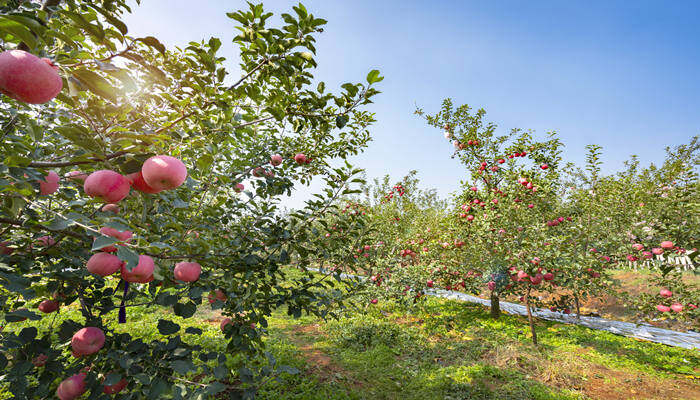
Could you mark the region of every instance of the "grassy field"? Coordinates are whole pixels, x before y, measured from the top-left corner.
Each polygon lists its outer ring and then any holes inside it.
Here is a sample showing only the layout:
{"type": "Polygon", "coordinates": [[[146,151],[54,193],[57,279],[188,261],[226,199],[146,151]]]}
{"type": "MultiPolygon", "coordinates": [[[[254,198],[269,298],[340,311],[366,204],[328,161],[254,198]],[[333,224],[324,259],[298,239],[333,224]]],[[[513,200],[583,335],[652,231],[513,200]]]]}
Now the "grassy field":
{"type": "MultiPolygon", "coordinates": [[[[267,399],[589,399],[700,399],[700,352],[639,341],[575,326],[540,321],[537,326],[541,345],[536,348],[531,344],[525,318],[505,315],[500,320],[492,320],[481,306],[430,298],[421,307],[410,310],[387,304],[373,305],[336,321],[320,321],[312,317],[292,318],[281,312],[271,317],[266,344],[281,364],[296,367],[301,373],[283,375],[261,388],[258,398],[267,399]]],[[[210,350],[223,350],[223,343],[218,326],[219,314],[204,307],[192,319],[175,321],[184,326],[197,326],[204,329],[203,335],[185,335],[185,340],[198,343],[210,350]]],[[[118,329],[146,339],[159,336],[156,326],[160,313],[144,309],[133,309],[126,325],[113,324],[118,329]]],[[[66,310],[53,322],[54,326],[62,319],[76,311],[66,310]]],[[[51,318],[38,323],[39,329],[48,329],[51,318]]],[[[14,324],[10,329],[20,329],[31,322],[14,324]]]]}
{"type": "Polygon", "coordinates": [[[295,366],[304,372],[297,376],[286,376],[281,382],[265,387],[260,394],[266,399],[621,399],[700,399],[700,353],[621,337],[580,327],[544,322],[537,323],[541,345],[537,348],[531,345],[525,318],[510,316],[492,321],[481,306],[430,298],[422,308],[410,312],[390,306],[374,306],[365,312],[339,321],[323,322],[308,318],[294,320],[281,316],[274,317],[268,344],[284,362],[295,366]]]}

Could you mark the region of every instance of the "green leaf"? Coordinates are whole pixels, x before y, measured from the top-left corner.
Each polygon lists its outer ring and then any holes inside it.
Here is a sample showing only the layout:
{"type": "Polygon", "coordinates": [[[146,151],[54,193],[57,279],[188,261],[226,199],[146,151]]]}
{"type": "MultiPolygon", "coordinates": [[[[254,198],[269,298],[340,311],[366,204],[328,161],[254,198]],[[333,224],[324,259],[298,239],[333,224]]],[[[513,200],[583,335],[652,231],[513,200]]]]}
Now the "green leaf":
{"type": "Polygon", "coordinates": [[[163,396],[168,390],[168,385],[163,379],[159,378],[155,378],[154,380],[150,382],[150,388],[148,396],[149,399],[155,399],[165,397],[163,396]]]}
{"type": "Polygon", "coordinates": [[[129,230],[129,226],[126,225],[119,221],[113,220],[112,220],[105,223],[105,226],[113,228],[122,232],[129,230]]]}
{"type": "Polygon", "coordinates": [[[58,332],[58,336],[61,341],[66,341],[70,339],[78,330],[82,328],[82,325],[72,320],[65,320],[60,326],[58,332]]]}
{"type": "Polygon", "coordinates": [[[173,305],[177,303],[178,298],[176,295],[164,292],[162,292],[157,295],[155,300],[156,304],[157,304],[165,306],[169,306],[173,305]]]}
{"type": "Polygon", "coordinates": [[[14,37],[19,41],[23,42],[31,49],[36,48],[38,43],[36,38],[29,28],[20,23],[16,21],[11,20],[4,16],[0,16],[0,32],[12,35],[14,37]]]}
{"type": "Polygon", "coordinates": [[[61,12],[75,22],[75,24],[82,28],[86,31],[91,35],[97,38],[101,41],[105,38],[104,30],[100,26],[91,24],[81,15],[77,13],[63,10],[65,11],[61,12]]]}
{"type": "Polygon", "coordinates": [[[94,9],[102,15],[110,24],[114,26],[124,35],[128,32],[127,25],[126,27],[125,23],[115,17],[110,13],[98,6],[91,4],[88,1],[88,5],[94,9]]]}
{"type": "Polygon", "coordinates": [[[215,37],[213,37],[209,39],[208,43],[211,49],[211,52],[214,53],[221,47],[221,40],[215,37]]]}
{"type": "Polygon", "coordinates": [[[219,382],[214,382],[210,384],[205,388],[206,395],[207,394],[211,396],[215,395],[225,390],[226,390],[227,386],[219,382]]]}
{"type": "Polygon", "coordinates": [[[312,61],[313,59],[313,54],[310,52],[302,52],[298,54],[301,56],[300,57],[308,61],[312,61]]]}
{"type": "Polygon", "coordinates": [[[31,327],[27,328],[23,328],[20,332],[18,336],[24,343],[29,343],[35,339],[38,333],[38,331],[36,327],[31,327]]]}
{"type": "Polygon", "coordinates": [[[191,371],[195,370],[196,368],[192,362],[188,360],[176,360],[171,363],[171,365],[172,369],[176,372],[180,374],[185,375],[189,373],[191,371]]]}
{"type": "Polygon", "coordinates": [[[74,77],[91,91],[97,95],[113,102],[116,103],[116,96],[115,92],[117,91],[109,82],[95,72],[85,69],[77,69],[72,72],[74,77]]]}
{"type": "Polygon", "coordinates": [[[227,378],[229,374],[229,369],[224,365],[219,365],[215,367],[214,366],[213,372],[215,377],[222,380],[227,378]]]}
{"type": "Polygon", "coordinates": [[[197,159],[197,166],[198,166],[200,170],[207,170],[210,165],[211,165],[213,161],[213,157],[209,154],[205,154],[203,155],[197,159]]]}
{"type": "Polygon", "coordinates": [[[122,378],[120,374],[112,372],[107,375],[102,383],[104,384],[102,385],[109,386],[114,385],[119,382],[122,378]]]}
{"type": "Polygon", "coordinates": [[[144,43],[149,46],[154,48],[162,54],[165,54],[165,50],[166,50],[165,46],[156,38],[152,36],[146,36],[148,37],[140,38],[136,39],[136,41],[140,41],[144,43]]]}
{"type": "Polygon", "coordinates": [[[18,322],[22,321],[26,319],[35,320],[39,320],[42,318],[35,313],[25,309],[26,310],[16,310],[5,314],[5,320],[9,322],[18,322]]]}
{"type": "Polygon", "coordinates": [[[196,304],[192,302],[189,302],[184,304],[182,303],[175,304],[174,309],[175,314],[184,318],[188,318],[192,316],[196,311],[196,304]]]}
{"type": "Polygon", "coordinates": [[[120,260],[124,261],[126,264],[125,266],[128,271],[130,271],[138,265],[139,259],[139,255],[127,247],[125,246],[117,246],[117,250],[116,254],[120,260]]]}
{"type": "Polygon", "coordinates": [[[377,70],[373,70],[368,73],[367,78],[366,78],[368,83],[371,84],[382,81],[385,78],[380,76],[380,72],[377,70]]]}
{"type": "Polygon", "coordinates": [[[110,246],[120,241],[116,238],[109,236],[101,236],[96,238],[93,244],[91,251],[97,251],[105,247],[110,246]]]}
{"type": "Polygon", "coordinates": [[[100,151],[101,147],[95,139],[93,134],[89,133],[85,127],[72,124],[61,126],[55,128],[55,131],[76,145],[84,149],[92,151],[100,151]]]}
{"type": "Polygon", "coordinates": [[[51,221],[51,222],[47,228],[50,230],[54,231],[58,231],[67,229],[69,226],[73,225],[75,221],[74,221],[60,217],[58,217],[51,221]]]}
{"type": "Polygon", "coordinates": [[[180,326],[179,325],[168,320],[159,319],[157,326],[158,327],[158,331],[163,335],[170,335],[175,333],[179,331],[180,330],[180,326]]]}
{"type": "Polygon", "coordinates": [[[338,115],[336,118],[336,126],[341,129],[346,125],[349,120],[349,116],[346,114],[342,114],[344,115],[338,115]]]}
{"type": "Polygon", "coordinates": [[[200,335],[203,333],[202,329],[194,327],[188,327],[187,329],[186,327],[185,333],[190,334],[196,335],[200,335]]]}

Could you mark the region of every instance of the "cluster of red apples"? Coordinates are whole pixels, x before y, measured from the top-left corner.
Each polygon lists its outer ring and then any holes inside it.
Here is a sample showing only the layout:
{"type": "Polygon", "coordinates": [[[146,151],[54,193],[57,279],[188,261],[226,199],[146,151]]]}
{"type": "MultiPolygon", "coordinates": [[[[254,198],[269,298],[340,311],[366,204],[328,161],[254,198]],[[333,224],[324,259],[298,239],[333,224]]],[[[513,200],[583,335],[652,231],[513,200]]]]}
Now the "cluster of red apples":
{"type": "MultiPolygon", "coordinates": [[[[80,171],[72,171],[66,175],[66,180],[83,181],[83,191],[89,196],[106,202],[101,211],[119,213],[120,209],[117,203],[128,196],[132,188],[145,193],[156,193],[177,188],[186,180],[187,172],[185,165],[178,159],[167,155],[157,155],[145,161],[140,171],[124,176],[112,170],[98,170],[88,175],[80,171]]],[[[31,104],[41,104],[50,101],[59,94],[63,86],[57,67],[48,59],[42,59],[21,50],[13,50],[0,53],[0,92],[16,100],[31,104]]],[[[153,280],[154,262],[150,256],[140,255],[136,267],[129,270],[121,259],[112,253],[118,251],[115,246],[110,245],[102,248],[88,260],[86,267],[90,273],[105,277],[120,271],[122,280],[133,283],[146,283],[153,280]]],[[[104,332],[98,327],[87,326],[77,331],[73,336],[71,342],[72,355],[77,358],[93,355],[102,349],[106,339],[104,332]]],[[[75,400],[85,392],[85,373],[81,372],[62,381],[55,393],[60,400],[75,400]]],[[[185,282],[197,281],[201,273],[201,266],[195,262],[179,262],[174,269],[175,279],[185,282]]],[[[60,176],[51,170],[39,184],[40,195],[51,195],[59,189],[60,176]]],[[[127,244],[133,236],[133,232],[104,227],[99,230],[102,235],[114,237],[123,245],[127,244]]],[[[50,313],[58,310],[59,304],[56,299],[42,301],[38,307],[41,312],[50,313]]],[[[123,379],[113,385],[104,385],[103,392],[107,394],[116,394],[126,387],[127,381],[123,379]]],[[[49,248],[56,241],[48,235],[38,241],[49,248]]],[[[47,356],[41,355],[32,360],[39,367],[47,362],[47,356]]],[[[3,242],[3,254],[12,253],[7,244],[3,242]]]]}
{"type": "MultiPolygon", "coordinates": [[[[668,312],[672,311],[678,313],[682,312],[684,308],[683,304],[676,302],[674,302],[669,306],[662,304],[657,304],[656,309],[660,312],[668,312]]],[[[673,295],[672,291],[664,288],[659,291],[659,296],[669,300],[673,295]]],[[[690,309],[695,309],[698,307],[692,303],[688,303],[687,306],[690,309]]]]}

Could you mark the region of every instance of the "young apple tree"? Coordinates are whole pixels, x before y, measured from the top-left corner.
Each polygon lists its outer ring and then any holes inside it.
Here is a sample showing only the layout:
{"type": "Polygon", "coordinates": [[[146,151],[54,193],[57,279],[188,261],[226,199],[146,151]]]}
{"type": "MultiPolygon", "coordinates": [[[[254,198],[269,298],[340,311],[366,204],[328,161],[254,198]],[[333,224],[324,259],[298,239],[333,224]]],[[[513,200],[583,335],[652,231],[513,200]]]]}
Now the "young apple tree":
{"type": "MultiPolygon", "coordinates": [[[[443,103],[441,111],[434,115],[426,115],[420,108],[417,113],[425,118],[428,124],[444,131],[444,135],[454,145],[454,154],[466,168],[468,176],[462,183],[462,191],[457,197],[456,218],[460,221],[461,229],[460,235],[465,243],[463,269],[479,271],[475,276],[482,276],[490,292],[491,302],[491,313],[496,318],[499,314],[499,297],[505,293],[522,291],[530,312],[530,292],[534,286],[541,284],[545,271],[539,266],[544,240],[543,218],[556,207],[559,176],[558,168],[561,144],[555,133],[548,133],[548,140],[538,141],[530,133],[515,129],[506,134],[500,135],[496,132],[497,125],[484,121],[485,112],[482,108],[473,114],[468,104],[455,108],[451,100],[447,99],[443,103]],[[505,275],[511,277],[514,283],[506,283],[505,275]]],[[[533,343],[537,339],[532,318],[529,312],[533,343]]]]}

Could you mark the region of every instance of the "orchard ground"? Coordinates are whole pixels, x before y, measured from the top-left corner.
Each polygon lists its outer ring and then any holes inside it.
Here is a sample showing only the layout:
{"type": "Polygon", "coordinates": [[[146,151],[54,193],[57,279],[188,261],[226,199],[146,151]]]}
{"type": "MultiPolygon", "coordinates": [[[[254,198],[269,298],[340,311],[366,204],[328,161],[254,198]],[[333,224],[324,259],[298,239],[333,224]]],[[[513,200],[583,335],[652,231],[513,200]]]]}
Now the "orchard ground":
{"type": "MultiPolygon", "coordinates": [[[[312,316],[295,319],[278,310],[269,320],[267,348],[280,363],[300,370],[298,374],[283,373],[278,380],[269,381],[260,389],[259,398],[266,399],[625,399],[700,399],[700,351],[681,349],[627,338],[576,326],[536,321],[541,343],[535,348],[530,342],[529,333],[523,317],[505,315],[494,321],[483,306],[432,298],[411,309],[388,303],[364,306],[337,320],[322,321],[312,316]]],[[[219,327],[223,315],[207,306],[201,306],[193,319],[173,318],[180,326],[202,328],[202,335],[184,334],[183,341],[201,345],[207,351],[226,351],[219,327]]],[[[134,307],[129,309],[127,324],[117,324],[116,318],[108,323],[119,332],[127,332],[146,341],[165,338],[158,332],[157,323],[167,312],[157,309],[134,307]]],[[[6,329],[16,331],[28,326],[36,326],[40,332],[58,326],[65,318],[81,319],[77,307],[66,307],[50,318],[7,325],[6,329]]],[[[179,378],[205,383],[212,378],[193,373],[179,378]]],[[[240,358],[228,356],[227,367],[234,367],[241,363],[240,358]]],[[[10,395],[0,389],[0,399],[10,399],[10,395]]]]}

